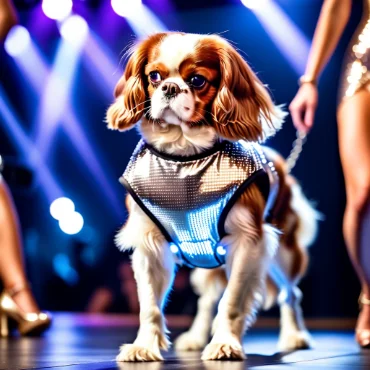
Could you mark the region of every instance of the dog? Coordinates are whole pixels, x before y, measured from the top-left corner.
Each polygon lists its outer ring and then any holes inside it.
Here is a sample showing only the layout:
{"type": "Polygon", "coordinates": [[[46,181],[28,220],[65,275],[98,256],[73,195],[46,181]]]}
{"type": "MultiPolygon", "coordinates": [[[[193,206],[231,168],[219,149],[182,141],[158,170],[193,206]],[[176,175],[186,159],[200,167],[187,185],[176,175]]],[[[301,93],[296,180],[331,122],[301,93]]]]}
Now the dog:
{"type": "Polygon", "coordinates": [[[190,330],[179,336],[174,344],[177,350],[203,350],[202,360],[245,360],[241,337],[254,321],[259,307],[268,308],[278,301],[281,311],[280,350],[292,350],[311,346],[312,341],[304,325],[300,306],[301,292],[296,286],[306,271],[308,260],[307,247],[314,242],[317,229],[317,213],[304,196],[297,181],[288,173],[284,159],[271,149],[259,144],[279,130],[286,114],[273,103],[267,89],[233,46],[219,35],[198,35],[175,32],[153,34],[131,49],[126,68],[115,89],[115,100],[108,110],[106,120],[110,129],[124,131],[136,127],[142,137],[121,180],[128,191],[126,203],[129,214],[128,220],[116,236],[116,243],[122,251],[133,249],[132,262],[140,303],[140,326],[135,343],[122,345],[116,361],[163,361],[160,351],[170,347],[163,311],[167,295],[172,285],[176,263],[184,263],[195,268],[191,275],[192,286],[199,295],[198,311],[190,330]],[[213,311],[219,301],[217,315],[213,321],[213,311]],[[207,344],[212,325],[212,340],[207,344]]]}

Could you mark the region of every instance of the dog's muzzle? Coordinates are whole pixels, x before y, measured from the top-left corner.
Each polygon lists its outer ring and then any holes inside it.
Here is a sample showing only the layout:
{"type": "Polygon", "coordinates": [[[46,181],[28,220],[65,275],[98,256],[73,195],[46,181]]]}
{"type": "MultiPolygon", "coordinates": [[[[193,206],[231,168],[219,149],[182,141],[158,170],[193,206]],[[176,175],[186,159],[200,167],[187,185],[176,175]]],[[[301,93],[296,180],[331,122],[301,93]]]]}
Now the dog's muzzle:
{"type": "Polygon", "coordinates": [[[177,96],[181,91],[180,87],[175,83],[173,82],[167,82],[163,84],[161,89],[162,89],[163,92],[165,97],[168,98],[172,98],[177,96]]]}

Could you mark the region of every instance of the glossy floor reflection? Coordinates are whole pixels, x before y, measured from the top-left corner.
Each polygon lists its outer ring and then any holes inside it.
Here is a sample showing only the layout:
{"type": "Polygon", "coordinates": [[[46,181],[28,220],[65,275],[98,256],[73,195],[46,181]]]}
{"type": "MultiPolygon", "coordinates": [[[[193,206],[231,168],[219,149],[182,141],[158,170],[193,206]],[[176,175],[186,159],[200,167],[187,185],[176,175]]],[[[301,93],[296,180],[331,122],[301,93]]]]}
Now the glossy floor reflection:
{"type": "MultiPolygon", "coordinates": [[[[275,370],[296,369],[355,370],[370,369],[370,350],[361,351],[354,342],[353,333],[349,331],[312,331],[317,346],[312,350],[299,351],[292,353],[276,353],[277,330],[255,329],[250,332],[244,341],[244,348],[249,360],[245,362],[200,362],[200,353],[180,353],[170,352],[165,355],[165,363],[124,363],[118,364],[114,361],[119,345],[125,342],[129,342],[135,339],[137,319],[125,316],[91,316],[62,314],[55,316],[53,327],[42,338],[22,338],[0,339],[0,369],[14,370],[23,369],[45,369],[92,370],[114,369],[137,370],[197,369],[212,370],[241,370],[246,369],[275,370]]],[[[181,332],[181,328],[188,320],[175,319],[169,320],[172,328],[172,339],[181,332]]]]}

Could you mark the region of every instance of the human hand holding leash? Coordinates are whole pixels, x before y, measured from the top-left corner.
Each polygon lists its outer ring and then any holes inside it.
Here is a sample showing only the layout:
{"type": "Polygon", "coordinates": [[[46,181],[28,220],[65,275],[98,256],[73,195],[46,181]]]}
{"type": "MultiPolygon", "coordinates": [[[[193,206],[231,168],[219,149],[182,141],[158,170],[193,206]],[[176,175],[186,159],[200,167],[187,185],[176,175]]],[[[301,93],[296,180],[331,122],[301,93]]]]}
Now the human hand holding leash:
{"type": "Polygon", "coordinates": [[[289,107],[290,112],[292,116],[293,123],[297,130],[301,133],[307,134],[312,128],[314,123],[314,119],[318,102],[318,90],[316,84],[312,82],[303,82],[295,97],[291,103],[289,107]]]}

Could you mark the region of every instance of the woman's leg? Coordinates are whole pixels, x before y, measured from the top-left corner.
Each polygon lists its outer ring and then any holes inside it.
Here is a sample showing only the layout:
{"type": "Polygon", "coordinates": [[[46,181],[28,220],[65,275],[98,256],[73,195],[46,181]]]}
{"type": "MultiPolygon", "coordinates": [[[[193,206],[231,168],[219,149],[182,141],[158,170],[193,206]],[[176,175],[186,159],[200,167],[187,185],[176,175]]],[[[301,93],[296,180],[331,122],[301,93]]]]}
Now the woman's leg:
{"type": "MultiPolygon", "coordinates": [[[[22,247],[16,210],[15,210],[10,193],[3,178],[0,176],[0,256],[0,279],[5,289],[9,289],[27,284],[27,279],[24,267],[22,253],[22,247]]],[[[14,299],[23,311],[28,312],[38,312],[39,310],[29,290],[22,290],[14,296],[14,299]]]]}
{"type": "MultiPolygon", "coordinates": [[[[370,93],[367,89],[363,89],[349,100],[342,103],[338,112],[339,138],[339,145],[342,164],[345,180],[347,200],[343,226],[344,235],[349,255],[361,283],[362,291],[366,298],[370,299],[370,237],[369,233],[370,227],[370,93]]],[[[358,321],[358,329],[370,329],[370,306],[364,306],[358,321]]]]}

